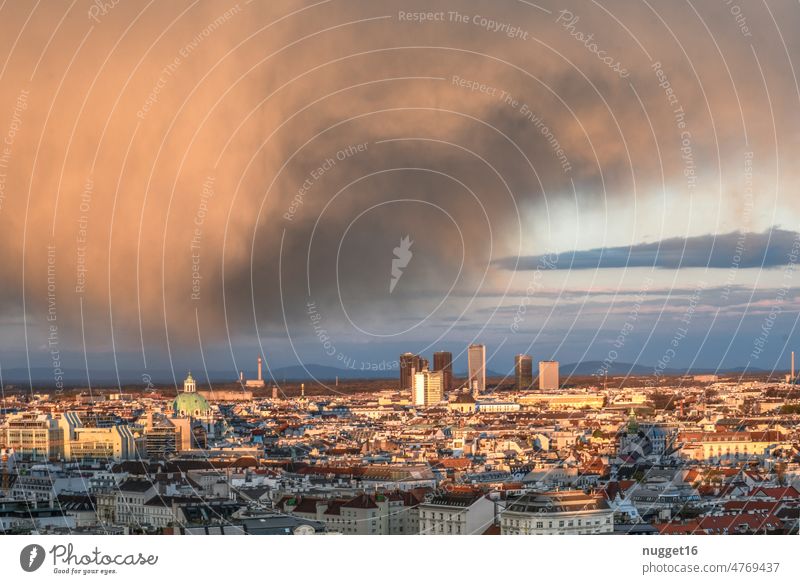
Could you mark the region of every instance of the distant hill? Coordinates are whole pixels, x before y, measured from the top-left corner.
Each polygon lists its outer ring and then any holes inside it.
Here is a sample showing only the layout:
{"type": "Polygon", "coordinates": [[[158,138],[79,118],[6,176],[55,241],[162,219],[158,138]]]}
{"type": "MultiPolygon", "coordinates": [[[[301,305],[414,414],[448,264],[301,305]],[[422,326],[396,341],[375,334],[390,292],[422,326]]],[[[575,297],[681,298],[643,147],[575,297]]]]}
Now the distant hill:
{"type": "MultiPolygon", "coordinates": [[[[586,361],[578,363],[564,364],[560,365],[560,373],[562,377],[571,376],[589,376],[603,370],[604,362],[600,361],[586,361]]],[[[651,365],[634,364],[622,362],[614,362],[608,368],[608,376],[630,375],[635,376],[645,376],[654,374],[655,367],[651,365]]],[[[731,374],[744,372],[744,367],[715,370],[708,368],[693,368],[689,370],[678,368],[667,368],[662,370],[660,374],[668,376],[683,375],[720,374],[731,374]]],[[[746,371],[751,374],[768,374],[768,370],[751,367],[746,371]]]]}
{"type": "MultiPolygon", "coordinates": [[[[336,367],[318,364],[309,364],[304,366],[296,365],[271,369],[265,377],[268,385],[272,378],[278,382],[314,380],[331,381],[338,377],[342,381],[346,380],[397,379],[399,375],[398,369],[379,371],[336,367]]],[[[35,387],[53,387],[55,383],[52,368],[36,367],[29,372],[23,368],[3,369],[2,374],[2,384],[26,387],[31,378],[35,387]]],[[[96,387],[113,387],[117,385],[144,385],[143,372],[127,369],[119,371],[119,381],[114,369],[91,369],[91,386],[96,387]]],[[[577,363],[560,364],[560,378],[592,376],[603,368],[603,361],[585,361],[577,363]]],[[[654,366],[617,362],[608,367],[608,376],[645,376],[654,374],[654,366]]],[[[66,387],[87,386],[86,371],[81,369],[66,369],[63,374],[63,382],[66,387]]],[[[153,384],[158,387],[173,386],[173,373],[168,369],[147,370],[153,384]]],[[[230,383],[236,381],[236,376],[230,372],[218,370],[209,370],[208,375],[212,383],[230,383]]],[[[661,372],[666,376],[715,373],[712,368],[695,368],[688,371],[677,368],[667,368],[661,372]]],[[[511,368],[507,374],[487,369],[487,378],[513,378],[515,372],[511,368]]],[[[719,370],[719,374],[742,374],[743,366],[719,370]]],[[[768,370],[750,367],[748,374],[767,374],[768,370]]],[[[179,386],[186,372],[175,370],[175,380],[179,386]]],[[[203,383],[206,379],[205,372],[193,371],[194,376],[203,383]]],[[[466,378],[466,371],[455,371],[454,376],[459,379],[466,378]]],[[[534,363],[534,376],[538,375],[537,367],[534,363]]]]}
{"type": "Polygon", "coordinates": [[[340,380],[351,379],[384,379],[397,377],[399,373],[397,369],[392,370],[378,371],[334,367],[318,364],[310,364],[306,365],[296,365],[292,366],[275,368],[271,370],[271,375],[278,381],[286,380],[291,381],[311,379],[315,378],[321,380],[334,380],[337,376],[340,380]]]}
{"type": "MultiPolygon", "coordinates": [[[[561,376],[590,376],[604,370],[605,363],[601,361],[585,361],[583,362],[566,364],[560,365],[560,372],[561,376]]],[[[645,365],[620,362],[610,363],[607,369],[610,376],[625,375],[652,375],[654,371],[654,367],[645,365]]],[[[666,369],[663,374],[669,375],[684,374],[686,370],[666,369]]]]}

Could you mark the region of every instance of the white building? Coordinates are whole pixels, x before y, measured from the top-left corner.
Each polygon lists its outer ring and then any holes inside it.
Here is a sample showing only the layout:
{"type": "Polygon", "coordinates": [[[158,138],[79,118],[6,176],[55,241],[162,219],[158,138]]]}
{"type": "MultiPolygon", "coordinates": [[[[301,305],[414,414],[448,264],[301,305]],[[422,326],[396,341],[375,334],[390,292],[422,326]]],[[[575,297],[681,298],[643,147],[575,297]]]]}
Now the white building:
{"type": "Polygon", "coordinates": [[[65,441],[65,455],[66,459],[124,460],[133,459],[135,455],[135,439],[129,427],[124,425],[118,425],[104,428],[78,427],[74,429],[72,439],[65,441]]]}
{"type": "Polygon", "coordinates": [[[437,495],[419,506],[419,533],[426,535],[479,535],[484,533],[493,523],[495,516],[495,502],[480,493],[453,493],[437,495]]]}
{"type": "Polygon", "coordinates": [[[62,459],[64,454],[64,429],[57,419],[48,414],[32,412],[26,412],[8,416],[5,429],[5,446],[14,450],[17,458],[45,461],[62,459]]]}
{"type": "Polygon", "coordinates": [[[432,371],[424,370],[414,374],[414,380],[413,390],[414,398],[414,404],[418,406],[428,406],[440,403],[443,399],[443,371],[432,371]]]}
{"type": "Polygon", "coordinates": [[[564,535],[613,533],[613,511],[603,499],[590,496],[580,491],[554,491],[556,492],[529,493],[508,504],[507,508],[501,513],[501,535],[523,534],[544,535],[564,535]]]}

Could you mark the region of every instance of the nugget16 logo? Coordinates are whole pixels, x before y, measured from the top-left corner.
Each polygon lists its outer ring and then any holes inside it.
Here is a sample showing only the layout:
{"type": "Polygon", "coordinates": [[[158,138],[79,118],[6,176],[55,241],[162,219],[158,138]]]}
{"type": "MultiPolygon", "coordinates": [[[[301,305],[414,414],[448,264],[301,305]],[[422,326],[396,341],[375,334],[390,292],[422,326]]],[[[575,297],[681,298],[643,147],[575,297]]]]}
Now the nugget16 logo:
{"type": "Polygon", "coordinates": [[[20,564],[23,570],[27,572],[33,572],[39,569],[42,565],[46,556],[44,548],[37,544],[30,544],[23,548],[20,554],[20,564]]]}

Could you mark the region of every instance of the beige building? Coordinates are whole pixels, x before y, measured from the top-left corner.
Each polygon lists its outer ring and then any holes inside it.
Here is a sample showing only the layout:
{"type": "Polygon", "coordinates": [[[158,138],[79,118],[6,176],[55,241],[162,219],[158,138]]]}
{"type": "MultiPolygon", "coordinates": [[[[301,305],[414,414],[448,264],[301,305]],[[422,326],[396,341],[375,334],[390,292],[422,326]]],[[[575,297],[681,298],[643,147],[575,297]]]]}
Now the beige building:
{"type": "Polygon", "coordinates": [[[539,390],[557,390],[559,387],[559,361],[539,361],[539,390]]]}
{"type": "Polygon", "coordinates": [[[72,438],[65,443],[65,457],[69,459],[126,460],[135,458],[135,439],[129,427],[122,425],[102,428],[92,428],[80,427],[74,429],[72,438]]]}
{"type": "Polygon", "coordinates": [[[695,460],[713,461],[746,459],[767,454],[772,448],[784,443],[783,435],[776,431],[766,431],[764,432],[682,432],[678,435],[677,442],[681,447],[679,452],[683,457],[695,460]]]}
{"type": "Polygon", "coordinates": [[[470,414],[476,412],[476,401],[470,393],[460,393],[451,397],[451,399],[448,403],[448,411],[457,412],[464,414],[470,414]]]}
{"type": "Polygon", "coordinates": [[[613,511],[604,500],[587,495],[581,491],[556,491],[540,493],[528,493],[510,503],[501,514],[501,535],[527,534],[536,535],[567,535],[612,533],[614,528],[613,511]]]}
{"type": "Polygon", "coordinates": [[[63,424],[59,424],[59,419],[54,418],[47,414],[30,412],[9,415],[5,429],[5,437],[6,447],[14,450],[15,454],[18,458],[29,458],[35,460],[61,460],[64,456],[64,442],[65,434],[63,424]]]}
{"type": "Polygon", "coordinates": [[[14,449],[17,457],[39,460],[103,459],[123,460],[135,457],[135,439],[129,428],[125,425],[97,428],[84,426],[76,411],[53,415],[48,414],[26,413],[11,416],[6,424],[5,439],[8,447],[14,449]]]}
{"type": "Polygon", "coordinates": [[[426,370],[414,374],[414,383],[413,387],[414,401],[414,405],[421,406],[428,406],[437,404],[443,400],[443,371],[437,371],[433,372],[426,370]]]}
{"type": "Polygon", "coordinates": [[[595,394],[585,393],[564,393],[562,394],[531,394],[520,397],[518,401],[522,406],[545,406],[549,409],[555,410],[570,409],[581,409],[585,408],[596,409],[602,408],[605,402],[604,396],[595,394]]]}
{"type": "Polygon", "coordinates": [[[419,515],[417,507],[419,500],[407,492],[391,492],[393,493],[363,494],[348,500],[292,496],[277,504],[281,510],[294,516],[310,520],[324,522],[328,531],[349,535],[410,535],[417,534],[419,529],[419,515]]]}
{"type": "Polygon", "coordinates": [[[162,415],[155,415],[151,412],[146,415],[144,423],[144,449],[147,456],[151,458],[164,458],[168,455],[177,452],[187,451],[193,449],[192,438],[192,418],[172,416],[168,418],[162,415]]]}
{"type": "Polygon", "coordinates": [[[419,533],[425,535],[481,535],[493,524],[495,516],[495,503],[481,493],[446,493],[437,495],[419,506],[419,533]]]}

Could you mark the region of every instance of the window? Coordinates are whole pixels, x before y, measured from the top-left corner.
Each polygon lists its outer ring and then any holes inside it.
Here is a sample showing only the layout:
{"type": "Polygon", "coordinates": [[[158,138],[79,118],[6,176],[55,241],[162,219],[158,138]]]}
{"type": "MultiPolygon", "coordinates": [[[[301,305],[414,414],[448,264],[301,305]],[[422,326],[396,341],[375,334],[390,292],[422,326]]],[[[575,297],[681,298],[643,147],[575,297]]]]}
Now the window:
{"type": "Polygon", "coordinates": [[[543,527],[543,522],[541,521],[537,521],[536,524],[536,528],[538,529],[542,529],[543,527]]]}

